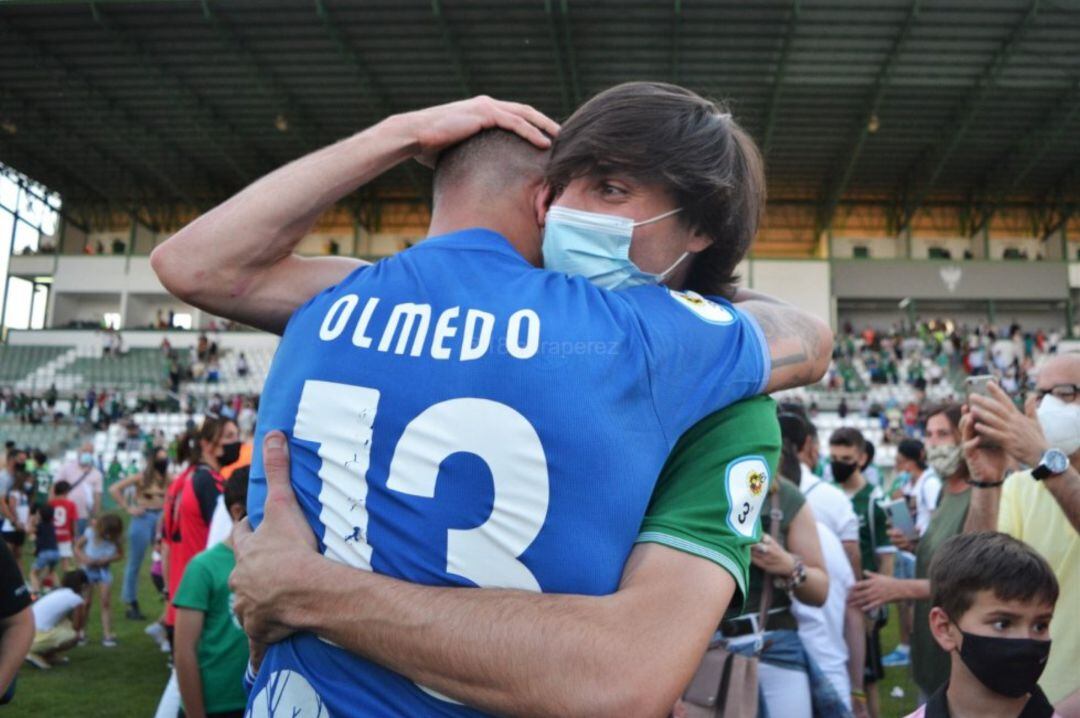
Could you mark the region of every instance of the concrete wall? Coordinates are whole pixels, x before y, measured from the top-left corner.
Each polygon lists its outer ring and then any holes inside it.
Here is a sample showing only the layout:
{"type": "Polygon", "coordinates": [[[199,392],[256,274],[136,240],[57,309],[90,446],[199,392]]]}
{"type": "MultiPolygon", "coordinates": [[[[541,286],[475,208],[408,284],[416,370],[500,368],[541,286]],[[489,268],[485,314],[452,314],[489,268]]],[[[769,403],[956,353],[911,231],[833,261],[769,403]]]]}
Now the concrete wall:
{"type": "Polygon", "coordinates": [[[824,260],[775,260],[755,259],[750,262],[749,271],[749,283],[752,288],[796,305],[827,321],[832,321],[832,310],[830,292],[830,269],[829,262],[824,260]]]}

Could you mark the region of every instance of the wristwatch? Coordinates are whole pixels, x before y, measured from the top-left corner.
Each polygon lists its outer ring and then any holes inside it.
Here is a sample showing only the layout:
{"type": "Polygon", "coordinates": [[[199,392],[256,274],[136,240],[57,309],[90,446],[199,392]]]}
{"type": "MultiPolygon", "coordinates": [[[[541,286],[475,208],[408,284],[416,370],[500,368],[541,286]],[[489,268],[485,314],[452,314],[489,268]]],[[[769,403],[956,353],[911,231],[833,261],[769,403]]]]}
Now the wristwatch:
{"type": "Polygon", "coordinates": [[[1042,480],[1062,474],[1069,468],[1069,460],[1067,455],[1062,450],[1051,448],[1046,451],[1042,456],[1039,463],[1031,472],[1033,478],[1037,480],[1042,480]]]}

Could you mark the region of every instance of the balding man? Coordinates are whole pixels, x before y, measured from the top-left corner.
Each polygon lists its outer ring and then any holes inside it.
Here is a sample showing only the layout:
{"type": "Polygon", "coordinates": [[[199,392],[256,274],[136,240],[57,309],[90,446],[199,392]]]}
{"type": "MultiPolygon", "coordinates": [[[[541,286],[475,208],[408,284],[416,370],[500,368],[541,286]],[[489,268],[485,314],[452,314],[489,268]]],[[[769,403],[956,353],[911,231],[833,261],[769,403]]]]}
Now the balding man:
{"type": "Polygon", "coordinates": [[[75,505],[78,513],[76,526],[77,536],[81,536],[89,522],[100,511],[104,485],[103,476],[94,464],[93,443],[87,442],[82,445],[76,458],[63,466],[58,473],[56,481],[66,481],[70,486],[68,497],[75,505]]]}
{"type": "MultiPolygon", "coordinates": [[[[975,490],[971,502],[972,520],[979,522],[972,530],[999,530],[1024,541],[1043,555],[1053,567],[1061,587],[1060,606],[1080,606],[1080,419],[1080,355],[1070,354],[1053,358],[1040,369],[1034,395],[1028,398],[1025,414],[1020,412],[1001,389],[991,384],[991,398],[971,397],[971,419],[965,420],[965,447],[975,490]],[[1032,469],[1014,473],[1002,482],[1009,459],[1032,469]],[[1002,447],[995,450],[977,448],[980,437],[1002,447]]],[[[1050,701],[1059,705],[1069,694],[1080,689],[1080,625],[1073,616],[1064,615],[1049,626],[1054,646],[1040,684],[1050,701]]]]}

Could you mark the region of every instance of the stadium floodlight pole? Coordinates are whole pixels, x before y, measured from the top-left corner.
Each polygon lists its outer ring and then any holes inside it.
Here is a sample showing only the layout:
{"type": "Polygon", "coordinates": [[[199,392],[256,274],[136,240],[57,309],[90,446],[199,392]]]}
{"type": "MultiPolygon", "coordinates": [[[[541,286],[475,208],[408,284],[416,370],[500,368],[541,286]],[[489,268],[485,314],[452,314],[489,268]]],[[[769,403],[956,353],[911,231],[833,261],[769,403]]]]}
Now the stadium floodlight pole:
{"type": "Polygon", "coordinates": [[[443,43],[453,65],[464,99],[475,95],[471,87],[470,74],[465,63],[463,53],[455,35],[444,14],[441,0],[431,0],[433,14],[439,28],[443,43]]]}
{"type": "Polygon", "coordinates": [[[925,164],[930,170],[925,173],[926,179],[912,192],[913,200],[906,205],[901,218],[900,229],[906,229],[931,192],[950,158],[963,139],[1010,59],[1014,56],[1022,40],[1033,25],[1039,6],[1039,0],[1033,0],[1021,20],[990,59],[974,86],[962,103],[951,124],[945,127],[941,136],[923,162],[919,160],[908,175],[912,180],[923,174],[918,172],[919,167],[925,164]]]}
{"type": "Polygon", "coordinates": [[[789,18],[774,79],[766,112],[762,143],[762,154],[767,159],[770,151],[778,113],[779,101],[789,62],[791,50],[799,22],[801,9],[799,0],[793,0],[789,18]]]}
{"type": "Polygon", "coordinates": [[[173,96],[177,101],[177,106],[187,114],[197,132],[225,162],[238,180],[245,183],[277,163],[268,159],[258,147],[241,135],[234,124],[183,80],[167,68],[138,40],[133,38],[124,30],[99,6],[99,2],[90,2],[93,19],[109,35],[114,47],[119,47],[136,60],[132,65],[148,70],[160,82],[173,87],[173,96]],[[234,145],[250,145],[255,152],[259,170],[243,167],[210,130],[210,127],[225,132],[234,145]]]}
{"type": "Polygon", "coordinates": [[[833,184],[826,198],[818,219],[817,235],[830,230],[840,200],[846,192],[865,143],[871,131],[871,124],[879,109],[887,89],[893,77],[899,59],[916,23],[919,14],[920,0],[914,0],[889,53],[879,70],[866,103],[866,109],[860,117],[856,137],[851,146],[843,169],[833,184]]]}

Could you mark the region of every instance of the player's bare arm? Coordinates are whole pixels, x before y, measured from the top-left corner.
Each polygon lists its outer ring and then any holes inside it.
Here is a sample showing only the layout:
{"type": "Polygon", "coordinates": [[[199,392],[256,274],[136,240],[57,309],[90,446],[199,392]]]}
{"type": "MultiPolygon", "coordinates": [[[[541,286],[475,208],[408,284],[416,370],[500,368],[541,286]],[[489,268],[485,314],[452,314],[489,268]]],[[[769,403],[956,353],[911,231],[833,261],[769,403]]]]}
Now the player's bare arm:
{"type": "Polygon", "coordinates": [[[825,375],[831,361],[833,346],[833,334],[829,326],[819,318],[795,306],[761,293],[739,288],[733,300],[739,308],[755,317],[761,327],[770,351],[772,369],[766,389],[767,393],[812,384],[818,381],[825,375]]]}
{"type": "Polygon", "coordinates": [[[286,449],[264,447],[268,489],[264,521],[255,535],[241,523],[234,534],[238,561],[231,583],[236,593],[236,610],[249,634],[260,640],[278,641],[295,631],[310,631],[394,670],[427,687],[488,712],[519,716],[665,716],[692,674],[736,588],[732,576],[711,562],[658,544],[637,544],[628,561],[617,593],[606,596],[542,594],[511,590],[446,588],[417,585],[343,565],[316,554],[314,537],[291,492],[286,449]]]}
{"type": "Polygon", "coordinates": [[[151,263],[163,285],[175,296],[210,313],[280,334],[294,311],[318,292],[337,283],[363,263],[360,259],[339,257],[303,258],[292,253],[323,212],[344,197],[400,163],[414,158],[430,164],[441,150],[485,129],[497,127],[511,131],[544,149],[558,130],[556,123],[529,106],[481,97],[396,116],[297,160],[261,178],[219,206],[195,220],[153,251],[151,263]]]}

